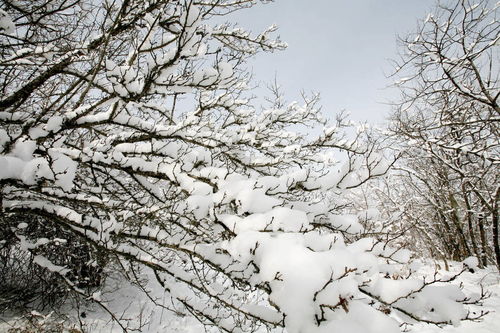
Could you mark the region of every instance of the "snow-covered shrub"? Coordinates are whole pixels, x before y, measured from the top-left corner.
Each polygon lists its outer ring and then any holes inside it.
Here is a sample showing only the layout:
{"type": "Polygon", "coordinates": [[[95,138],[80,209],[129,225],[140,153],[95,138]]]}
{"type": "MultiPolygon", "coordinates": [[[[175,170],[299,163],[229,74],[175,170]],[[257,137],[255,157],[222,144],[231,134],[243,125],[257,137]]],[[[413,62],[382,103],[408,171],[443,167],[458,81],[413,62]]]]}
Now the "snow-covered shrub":
{"type": "Polygon", "coordinates": [[[53,221],[37,216],[22,214],[14,214],[2,221],[1,238],[4,242],[0,250],[1,263],[0,268],[0,311],[16,309],[43,309],[56,307],[66,300],[69,290],[64,280],[59,273],[39,265],[46,259],[59,266],[64,266],[68,271],[65,276],[79,288],[90,290],[94,290],[102,285],[105,277],[103,267],[106,260],[106,254],[93,249],[87,241],[66,231],[53,221]]]}
{"type": "MultiPolygon", "coordinates": [[[[29,225],[9,226],[9,237],[21,240],[20,247],[41,268],[57,274],[69,290],[102,306],[123,329],[141,329],[142,320],[126,320],[126,309],[113,312],[104,293],[85,289],[76,282],[70,266],[36,252],[37,244],[82,240],[87,246],[109,256],[126,277],[140,285],[143,277],[153,277],[169,293],[170,301],[161,305],[177,313],[192,315],[203,323],[227,332],[255,331],[259,326],[285,327],[288,332],[399,332],[399,323],[421,321],[444,325],[470,318],[462,304],[470,301],[456,286],[436,286],[451,279],[428,281],[411,275],[408,252],[371,237],[346,239],[364,230],[357,217],[342,214],[344,192],[386,172],[387,165],[374,144],[360,140],[367,133],[360,127],[353,141],[341,136],[344,121],[325,122],[317,108],[317,96],[305,97],[303,103],[286,103],[281,100],[260,111],[251,104],[246,60],[258,52],[282,49],[286,45],[272,37],[273,27],[256,36],[229,23],[215,24],[211,19],[251,5],[253,1],[210,0],[202,1],[37,1],[19,0],[16,5],[2,4],[2,24],[9,27],[1,36],[0,165],[1,194],[3,217],[31,216],[22,222],[29,225]],[[22,242],[23,232],[38,217],[57,225],[62,234],[22,242]],[[304,126],[322,128],[316,136],[295,130],[304,126]],[[341,167],[333,156],[339,150],[347,153],[346,163],[341,167]]],[[[157,298],[146,286],[142,289],[155,303],[157,298]]]]}

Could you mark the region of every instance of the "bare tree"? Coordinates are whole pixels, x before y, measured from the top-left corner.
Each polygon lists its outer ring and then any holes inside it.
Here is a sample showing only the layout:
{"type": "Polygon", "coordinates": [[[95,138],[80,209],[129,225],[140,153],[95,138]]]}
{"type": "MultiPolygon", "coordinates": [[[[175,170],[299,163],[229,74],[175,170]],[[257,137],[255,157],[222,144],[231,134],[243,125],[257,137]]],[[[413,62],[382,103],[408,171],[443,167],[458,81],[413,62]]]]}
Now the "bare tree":
{"type": "Polygon", "coordinates": [[[498,104],[499,88],[499,66],[498,45],[500,38],[500,27],[498,17],[498,3],[491,1],[474,2],[463,0],[454,2],[440,2],[435,14],[431,14],[421,23],[417,32],[402,40],[403,50],[395,75],[399,77],[398,85],[402,93],[401,102],[393,115],[391,131],[402,140],[406,155],[401,165],[407,181],[430,209],[428,218],[438,221],[432,229],[435,235],[445,243],[450,258],[458,259],[473,255],[481,258],[482,263],[495,262],[500,268],[499,225],[499,206],[500,192],[498,167],[500,148],[499,123],[500,109],[498,104]],[[444,229],[447,236],[443,236],[444,229]]]}

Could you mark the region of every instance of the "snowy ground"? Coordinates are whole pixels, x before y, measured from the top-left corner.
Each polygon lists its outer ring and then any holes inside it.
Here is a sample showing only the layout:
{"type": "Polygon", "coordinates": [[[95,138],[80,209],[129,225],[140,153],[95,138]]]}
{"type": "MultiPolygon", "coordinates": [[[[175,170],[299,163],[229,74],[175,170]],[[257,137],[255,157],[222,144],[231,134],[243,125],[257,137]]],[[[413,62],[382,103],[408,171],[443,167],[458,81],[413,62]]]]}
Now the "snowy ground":
{"type": "MultiPolygon", "coordinates": [[[[109,304],[110,309],[117,311],[118,315],[130,319],[131,326],[139,325],[139,318],[142,322],[142,332],[193,333],[204,332],[204,328],[192,318],[178,316],[167,310],[157,309],[152,312],[152,303],[136,288],[130,286],[116,291],[113,298],[109,304]]],[[[451,326],[441,328],[424,324],[416,324],[409,327],[409,332],[428,333],[500,333],[500,275],[496,268],[491,267],[472,273],[465,273],[457,279],[456,284],[462,284],[464,291],[468,294],[481,292],[481,286],[492,295],[484,301],[483,307],[470,307],[471,311],[490,311],[481,322],[462,322],[460,326],[455,327],[451,326]]],[[[123,332],[119,326],[110,322],[108,317],[102,309],[95,308],[91,309],[79,310],[85,313],[85,318],[80,318],[85,328],[85,332],[93,333],[106,332],[123,332]]],[[[6,332],[19,322],[12,318],[0,318],[0,332],[6,332]]],[[[152,295],[157,295],[157,302],[168,302],[168,296],[156,287],[152,287],[156,289],[151,289],[152,295]]],[[[450,272],[438,271],[442,275],[449,275],[460,270],[461,264],[457,263],[451,265],[450,272]]],[[[434,272],[431,266],[424,266],[420,271],[431,276],[434,272]]],[[[209,328],[208,332],[218,332],[209,328]]]]}
{"type": "MultiPolygon", "coordinates": [[[[463,289],[467,294],[474,293],[480,293],[481,286],[492,295],[485,300],[482,307],[475,307],[471,306],[471,311],[490,311],[481,322],[462,322],[460,326],[456,327],[450,326],[441,329],[437,327],[422,324],[416,325],[412,328],[412,332],[425,333],[500,333],[500,275],[497,269],[493,267],[486,268],[488,269],[480,270],[473,274],[467,272],[457,279],[456,284],[463,283],[463,289]]],[[[460,270],[460,264],[454,264],[450,269],[451,272],[460,270]]],[[[442,270],[438,273],[449,275],[449,273],[442,270]]]]}

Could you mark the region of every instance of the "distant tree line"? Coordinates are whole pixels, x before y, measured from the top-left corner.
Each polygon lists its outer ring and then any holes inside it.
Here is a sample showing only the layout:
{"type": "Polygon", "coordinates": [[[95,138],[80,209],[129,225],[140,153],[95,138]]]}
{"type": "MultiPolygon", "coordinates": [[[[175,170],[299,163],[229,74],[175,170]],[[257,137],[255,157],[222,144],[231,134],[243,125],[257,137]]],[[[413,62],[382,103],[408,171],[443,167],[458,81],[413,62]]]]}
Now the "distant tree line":
{"type": "Polygon", "coordinates": [[[498,105],[500,65],[499,59],[500,25],[498,18],[498,3],[494,1],[462,1],[441,2],[436,11],[420,22],[418,31],[401,40],[401,50],[400,59],[396,61],[397,84],[401,92],[401,99],[391,117],[389,132],[400,158],[382,195],[393,204],[391,210],[400,212],[406,226],[410,228],[412,237],[417,237],[419,246],[424,245],[429,255],[443,259],[462,260],[469,256],[476,256],[482,265],[495,264],[500,268],[499,224],[500,176],[500,109],[498,105]]]}

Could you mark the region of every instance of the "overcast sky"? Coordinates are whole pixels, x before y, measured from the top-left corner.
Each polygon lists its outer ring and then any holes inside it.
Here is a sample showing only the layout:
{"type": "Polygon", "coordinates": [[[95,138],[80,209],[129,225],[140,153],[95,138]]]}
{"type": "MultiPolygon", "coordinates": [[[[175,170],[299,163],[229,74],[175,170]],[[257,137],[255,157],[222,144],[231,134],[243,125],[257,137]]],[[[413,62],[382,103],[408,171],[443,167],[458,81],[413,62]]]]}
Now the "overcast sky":
{"type": "Polygon", "coordinates": [[[276,0],[273,4],[260,5],[234,14],[230,19],[255,32],[274,23],[279,26],[279,35],[289,46],[287,50],[273,54],[257,56],[251,64],[257,80],[261,81],[261,87],[273,80],[275,75],[285,91],[288,99],[297,99],[301,90],[308,92],[313,91],[321,93],[324,114],[331,116],[343,109],[351,112],[351,119],[375,124],[383,120],[391,108],[383,102],[395,97],[394,93],[384,88],[392,82],[386,76],[392,70],[389,60],[397,57],[396,35],[403,36],[415,30],[418,19],[425,18],[432,8],[434,0],[276,0]]]}

